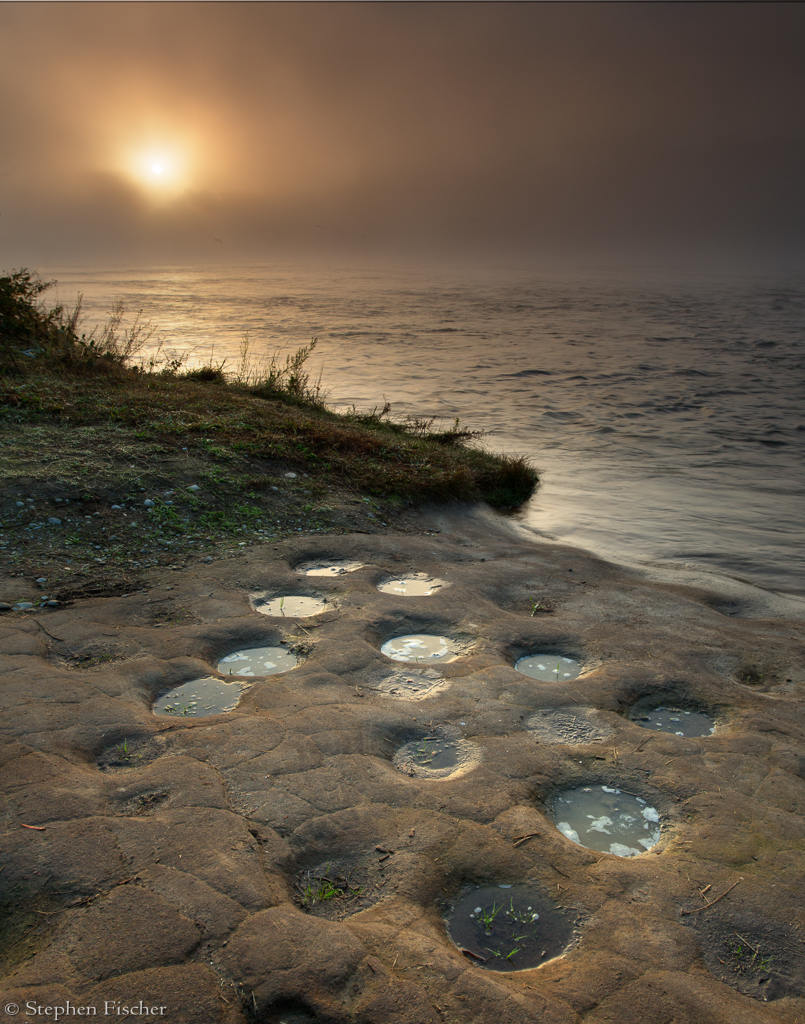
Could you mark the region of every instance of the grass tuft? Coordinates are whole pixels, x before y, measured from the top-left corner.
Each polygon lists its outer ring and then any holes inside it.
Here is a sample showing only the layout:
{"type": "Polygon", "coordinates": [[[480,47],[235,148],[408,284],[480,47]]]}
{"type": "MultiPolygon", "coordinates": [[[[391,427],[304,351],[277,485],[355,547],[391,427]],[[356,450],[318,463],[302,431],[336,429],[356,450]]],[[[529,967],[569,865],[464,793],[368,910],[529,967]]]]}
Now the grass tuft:
{"type": "Polygon", "coordinates": [[[515,508],[531,496],[539,478],[524,459],[491,454],[471,444],[479,435],[455,422],[449,430],[437,430],[430,420],[391,421],[389,405],[364,413],[337,414],[327,408],[320,379],[312,379],[306,368],[316,339],[290,355],[274,355],[262,366],[253,364],[245,337],[238,366],[229,374],[224,360],[182,373],[183,360],[154,341],[154,329],[138,314],[129,323],[119,306],[104,326],[86,334],[80,331],[80,301],[69,314],[60,306],[46,308],[40,298],[49,286],[27,269],[0,277],[0,496],[5,509],[0,554],[10,556],[12,573],[52,563],[70,564],[73,577],[120,573],[301,531],[380,530],[407,507],[427,501],[485,501],[499,509],[515,508]]]}

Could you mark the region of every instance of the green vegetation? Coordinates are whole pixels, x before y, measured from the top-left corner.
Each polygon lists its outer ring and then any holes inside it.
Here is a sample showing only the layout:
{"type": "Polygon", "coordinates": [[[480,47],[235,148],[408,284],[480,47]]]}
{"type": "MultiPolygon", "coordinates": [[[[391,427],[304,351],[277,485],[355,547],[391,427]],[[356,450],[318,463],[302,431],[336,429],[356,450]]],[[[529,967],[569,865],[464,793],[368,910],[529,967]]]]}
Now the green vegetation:
{"type": "Polygon", "coordinates": [[[735,966],[735,970],[743,973],[756,972],[767,973],[770,969],[774,958],[770,955],[764,955],[759,947],[755,946],[736,932],[730,944],[730,950],[735,966]]]}
{"type": "Polygon", "coordinates": [[[482,909],[478,916],[478,920],[486,931],[489,932],[495,919],[503,907],[498,905],[494,902],[491,908],[482,908],[482,909]]]}
{"type": "Polygon", "coordinates": [[[326,879],[322,879],[317,882],[309,884],[305,889],[302,898],[302,902],[307,908],[319,903],[344,896],[344,890],[326,879]]]}
{"type": "Polygon", "coordinates": [[[259,372],[250,365],[248,341],[244,341],[239,365],[229,374],[223,361],[185,372],[181,361],[155,342],[153,329],[137,315],[129,325],[118,307],[103,328],[82,334],[79,309],[47,308],[40,299],[47,286],[26,269],[0,278],[0,511],[0,555],[16,574],[48,577],[47,594],[61,599],[131,583],[143,569],[162,564],[183,564],[200,553],[216,554],[300,532],[378,531],[394,520],[403,526],[405,510],[427,501],[485,501],[500,509],[514,508],[531,496],[538,475],[523,459],[492,455],[468,444],[478,436],[455,423],[450,430],[435,430],[431,421],[392,422],[387,409],[336,414],[326,408],[320,381],[311,380],[305,368],[316,341],[283,359],[275,355],[259,372]]]}
{"type": "Polygon", "coordinates": [[[339,878],[337,883],[325,875],[307,873],[302,883],[299,887],[299,901],[304,908],[309,911],[321,904],[340,899],[352,899],[361,895],[363,890],[362,886],[353,884],[347,880],[339,878]]]}

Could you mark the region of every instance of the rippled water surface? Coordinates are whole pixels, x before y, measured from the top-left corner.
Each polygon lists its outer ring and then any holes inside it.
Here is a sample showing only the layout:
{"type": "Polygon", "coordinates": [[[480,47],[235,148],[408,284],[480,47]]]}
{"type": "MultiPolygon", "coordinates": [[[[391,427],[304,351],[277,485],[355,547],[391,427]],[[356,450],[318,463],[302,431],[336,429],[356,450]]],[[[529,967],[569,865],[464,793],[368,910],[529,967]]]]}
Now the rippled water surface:
{"type": "Polygon", "coordinates": [[[370,407],[391,401],[393,415],[444,416],[487,431],[490,447],[530,455],[542,473],[542,487],[520,517],[538,531],[623,561],[702,569],[774,590],[804,594],[803,538],[805,423],[803,419],[805,288],[789,281],[746,277],[688,279],[600,274],[564,278],[520,270],[431,274],[337,269],[322,271],[263,268],[52,273],[59,279],[59,297],[70,303],[81,290],[88,319],[104,319],[116,299],[154,321],[168,348],[190,352],[191,363],[228,358],[231,370],[238,365],[241,338],[248,333],[254,360],[278,349],[290,351],[317,336],[311,370],[321,376],[332,405],[370,407]]]}

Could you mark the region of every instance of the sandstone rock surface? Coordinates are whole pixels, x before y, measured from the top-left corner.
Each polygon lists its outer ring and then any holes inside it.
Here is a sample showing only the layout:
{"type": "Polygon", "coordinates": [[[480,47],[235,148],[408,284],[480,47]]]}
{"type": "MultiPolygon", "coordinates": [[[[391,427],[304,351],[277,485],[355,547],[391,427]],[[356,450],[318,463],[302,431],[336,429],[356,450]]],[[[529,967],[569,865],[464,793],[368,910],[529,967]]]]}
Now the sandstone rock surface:
{"type": "Polygon", "coordinates": [[[0,641],[3,802],[0,953],[3,998],[0,1019],[25,1020],[25,1006],[162,1005],[161,1019],[176,1024],[316,1023],[327,1024],[586,1024],[666,1022],[681,1024],[790,1024],[805,1020],[801,878],[805,810],[802,705],[805,648],[801,621],[722,614],[712,593],[657,583],[579,551],[530,538],[489,513],[424,513],[419,533],[301,537],[158,578],[143,592],[85,600],[64,608],[4,613],[0,641]],[[573,938],[565,954],[529,970],[491,971],[451,942],[444,916],[466,885],[532,884],[573,922],[573,938]],[[625,789],[660,810],[660,843],[641,856],[619,857],[574,844],[558,831],[549,812],[556,792],[595,783],[625,789]],[[235,649],[288,644],[302,659],[292,672],[249,681],[237,708],[221,715],[155,717],[154,699],[187,680],[215,673],[219,659],[235,649]],[[393,759],[399,748],[443,730],[471,744],[475,760],[454,774],[397,771],[393,759]],[[645,729],[627,717],[633,704],[655,700],[711,710],[718,721],[713,735],[690,738],[645,729]],[[421,668],[389,661],[379,649],[391,637],[413,634],[449,636],[461,652],[455,660],[421,668]],[[580,660],[584,670],[573,680],[539,682],[514,671],[517,658],[545,649],[580,660]],[[249,603],[254,592],[327,597],[326,612],[306,619],[260,615],[249,603]],[[417,571],[450,583],[426,597],[379,592],[378,582],[417,571]],[[360,561],[354,572],[307,578],[297,566],[328,562],[360,561]]]}

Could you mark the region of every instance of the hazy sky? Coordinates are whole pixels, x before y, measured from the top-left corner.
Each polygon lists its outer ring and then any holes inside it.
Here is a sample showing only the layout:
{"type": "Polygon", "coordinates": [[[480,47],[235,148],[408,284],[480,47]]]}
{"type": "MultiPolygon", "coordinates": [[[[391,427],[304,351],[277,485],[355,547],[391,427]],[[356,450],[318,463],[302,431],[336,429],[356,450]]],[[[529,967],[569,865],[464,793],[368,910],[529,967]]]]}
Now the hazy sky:
{"type": "Polygon", "coordinates": [[[805,248],[805,6],[778,4],[599,4],[39,3],[0,3],[0,265],[272,258],[293,251],[534,251],[720,248],[751,253],[805,248]]]}

